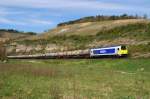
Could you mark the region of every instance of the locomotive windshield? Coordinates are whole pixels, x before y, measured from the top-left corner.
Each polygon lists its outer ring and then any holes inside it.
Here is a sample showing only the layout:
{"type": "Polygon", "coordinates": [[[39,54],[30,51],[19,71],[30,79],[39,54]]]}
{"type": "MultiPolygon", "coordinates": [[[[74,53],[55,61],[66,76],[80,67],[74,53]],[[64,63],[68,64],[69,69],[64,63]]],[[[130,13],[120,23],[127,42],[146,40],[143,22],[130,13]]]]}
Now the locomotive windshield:
{"type": "Polygon", "coordinates": [[[121,46],[122,51],[123,50],[126,50],[126,46],[121,46]]]}

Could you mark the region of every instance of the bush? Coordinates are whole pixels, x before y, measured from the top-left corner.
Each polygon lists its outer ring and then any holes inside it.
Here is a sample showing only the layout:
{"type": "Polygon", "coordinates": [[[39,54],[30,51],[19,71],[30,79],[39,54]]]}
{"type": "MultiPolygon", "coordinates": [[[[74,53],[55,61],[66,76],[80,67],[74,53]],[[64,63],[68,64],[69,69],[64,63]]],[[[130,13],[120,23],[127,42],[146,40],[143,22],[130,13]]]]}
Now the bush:
{"type": "Polygon", "coordinates": [[[114,39],[120,37],[127,37],[146,38],[150,35],[150,29],[148,28],[150,25],[150,24],[143,23],[139,23],[137,24],[129,24],[125,26],[122,26],[114,28],[109,30],[105,29],[97,33],[97,39],[114,39]]]}

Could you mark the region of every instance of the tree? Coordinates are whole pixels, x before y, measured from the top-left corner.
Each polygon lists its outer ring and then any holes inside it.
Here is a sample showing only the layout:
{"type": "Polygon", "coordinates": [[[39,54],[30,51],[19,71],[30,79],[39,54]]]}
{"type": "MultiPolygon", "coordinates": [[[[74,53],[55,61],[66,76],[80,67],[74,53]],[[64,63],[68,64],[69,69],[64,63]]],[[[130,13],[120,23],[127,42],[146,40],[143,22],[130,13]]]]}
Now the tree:
{"type": "Polygon", "coordinates": [[[32,35],[36,35],[36,33],[34,32],[27,32],[27,34],[32,35]]]}
{"type": "Polygon", "coordinates": [[[6,48],[4,46],[3,42],[0,42],[0,60],[3,61],[7,60],[6,48]]]}
{"type": "Polygon", "coordinates": [[[144,14],[143,18],[146,19],[147,19],[147,14],[144,14]]]}

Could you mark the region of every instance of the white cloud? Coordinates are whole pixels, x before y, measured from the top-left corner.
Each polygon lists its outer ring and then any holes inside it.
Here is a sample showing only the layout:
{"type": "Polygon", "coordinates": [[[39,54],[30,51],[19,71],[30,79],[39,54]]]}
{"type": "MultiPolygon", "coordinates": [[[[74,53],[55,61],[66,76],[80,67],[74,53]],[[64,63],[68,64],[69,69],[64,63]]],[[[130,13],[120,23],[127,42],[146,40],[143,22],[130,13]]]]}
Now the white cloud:
{"type": "Polygon", "coordinates": [[[18,7],[33,8],[49,8],[56,9],[60,8],[64,9],[68,8],[67,9],[69,8],[70,9],[122,9],[124,8],[123,5],[111,3],[106,3],[94,0],[1,0],[0,2],[0,6],[5,6],[18,7]]]}
{"type": "Polygon", "coordinates": [[[0,23],[6,24],[10,24],[21,25],[25,25],[25,23],[23,22],[18,21],[5,18],[1,17],[0,18],[0,23]]]}
{"type": "Polygon", "coordinates": [[[2,24],[6,24],[17,25],[28,26],[32,24],[32,26],[46,25],[50,25],[53,23],[49,20],[45,20],[42,16],[44,14],[37,13],[33,11],[29,12],[31,11],[27,12],[29,11],[18,10],[7,8],[0,7],[0,23],[2,24]]]}
{"type": "MultiPolygon", "coordinates": [[[[0,0],[0,9],[2,8],[12,7],[16,8],[14,7],[25,8],[32,8],[36,9],[37,8],[42,8],[54,10],[63,10],[67,11],[65,10],[78,11],[96,11],[105,9],[108,10],[119,10],[132,11],[136,12],[138,11],[146,13],[147,13],[149,9],[150,11],[150,7],[145,6],[133,5],[133,2],[131,5],[127,4],[115,3],[117,2],[113,3],[107,2],[102,2],[99,0],[0,0]]],[[[7,12],[8,11],[4,12],[3,10],[3,14],[18,14],[22,12],[17,12],[13,11],[7,12]]],[[[1,9],[0,11],[0,15],[2,14],[1,9]]],[[[127,2],[129,2],[128,0],[127,2]]]]}
{"type": "Polygon", "coordinates": [[[7,24],[12,23],[12,21],[5,18],[0,18],[0,23],[6,23],[7,24]]]}
{"type": "Polygon", "coordinates": [[[0,17],[0,23],[6,24],[17,25],[24,25],[22,26],[27,25],[25,26],[30,25],[34,26],[43,25],[51,25],[52,23],[52,22],[48,20],[36,19],[31,19],[19,21],[20,20],[14,20],[6,18],[0,17]]]}
{"type": "Polygon", "coordinates": [[[4,8],[0,7],[0,16],[4,16],[17,15],[24,14],[26,12],[20,11],[16,11],[4,8]]]}
{"type": "Polygon", "coordinates": [[[137,5],[135,4],[134,6],[133,1],[130,5],[129,2],[131,1],[127,0],[129,1],[123,1],[127,3],[120,3],[115,2],[115,3],[110,2],[106,1],[108,2],[103,2],[99,0],[0,0],[0,5],[1,9],[3,7],[12,7],[29,8],[34,8],[34,9],[38,8],[42,8],[54,10],[65,10],[78,11],[96,11],[105,9],[108,10],[123,10],[127,11],[142,12],[147,13],[150,8],[149,6],[141,5],[137,5]]]}
{"type": "Polygon", "coordinates": [[[32,19],[25,21],[30,24],[37,25],[51,25],[53,23],[51,21],[47,20],[35,19],[32,19]]]}

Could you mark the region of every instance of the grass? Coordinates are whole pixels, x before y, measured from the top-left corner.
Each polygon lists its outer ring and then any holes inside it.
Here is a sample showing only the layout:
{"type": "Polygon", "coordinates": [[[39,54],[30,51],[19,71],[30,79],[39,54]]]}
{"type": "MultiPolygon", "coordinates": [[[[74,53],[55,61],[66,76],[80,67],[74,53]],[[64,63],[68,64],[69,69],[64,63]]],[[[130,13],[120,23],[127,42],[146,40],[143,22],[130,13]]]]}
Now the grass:
{"type": "Polygon", "coordinates": [[[136,98],[143,99],[150,99],[150,69],[149,65],[150,63],[150,59],[103,59],[99,60],[93,59],[89,60],[83,59],[81,60],[10,60],[9,63],[0,63],[0,98],[3,99],[84,99],[138,99],[136,98]]]}

